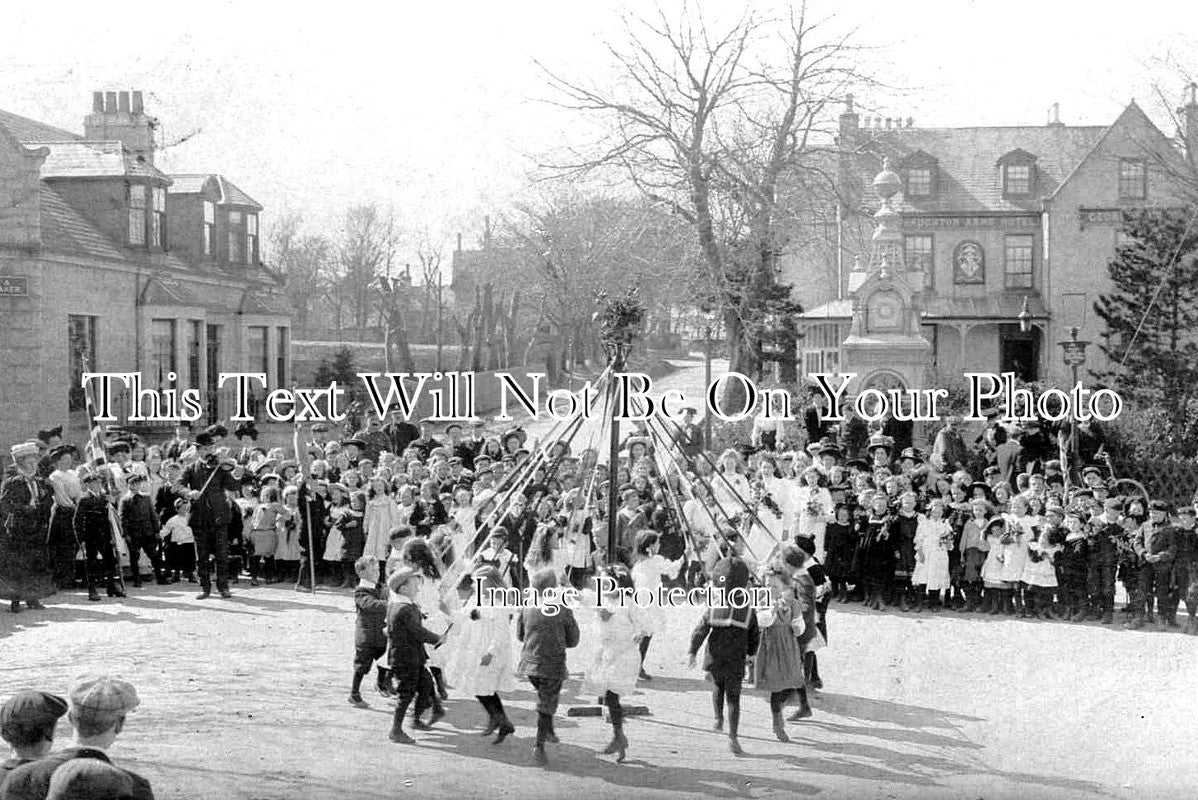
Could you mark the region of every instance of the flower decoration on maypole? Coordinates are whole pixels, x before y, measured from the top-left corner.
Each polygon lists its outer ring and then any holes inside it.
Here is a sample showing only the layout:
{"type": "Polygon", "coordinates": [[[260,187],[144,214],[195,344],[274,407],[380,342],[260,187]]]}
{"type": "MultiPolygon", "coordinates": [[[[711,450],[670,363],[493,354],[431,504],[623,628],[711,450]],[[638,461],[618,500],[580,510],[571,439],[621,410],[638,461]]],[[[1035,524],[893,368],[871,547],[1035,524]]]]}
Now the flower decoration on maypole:
{"type": "Polygon", "coordinates": [[[639,290],[635,287],[631,287],[621,296],[612,298],[604,291],[599,292],[596,297],[597,310],[591,319],[597,326],[598,336],[608,355],[610,363],[618,370],[622,368],[644,321],[646,310],[638,298],[639,290]]]}

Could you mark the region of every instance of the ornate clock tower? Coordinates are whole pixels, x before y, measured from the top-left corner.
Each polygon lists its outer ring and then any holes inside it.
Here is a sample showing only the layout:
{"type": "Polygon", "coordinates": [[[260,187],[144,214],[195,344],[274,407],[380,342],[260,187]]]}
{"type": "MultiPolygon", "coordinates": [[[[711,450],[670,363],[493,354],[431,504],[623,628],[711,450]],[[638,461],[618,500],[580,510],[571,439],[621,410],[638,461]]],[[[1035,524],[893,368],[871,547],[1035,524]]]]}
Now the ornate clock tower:
{"type": "Polygon", "coordinates": [[[855,395],[868,388],[884,390],[896,388],[922,390],[931,347],[921,331],[921,299],[925,278],[921,270],[907,268],[903,254],[902,234],[899,228],[899,213],[892,207],[893,198],[901,188],[901,181],[886,158],[882,170],[873,180],[873,187],[881,199],[881,206],[874,216],[876,222],[868,265],[863,270],[859,263],[849,277],[849,294],[852,304],[852,321],[849,335],[842,344],[840,372],[858,375],[849,385],[849,392],[855,395]]]}

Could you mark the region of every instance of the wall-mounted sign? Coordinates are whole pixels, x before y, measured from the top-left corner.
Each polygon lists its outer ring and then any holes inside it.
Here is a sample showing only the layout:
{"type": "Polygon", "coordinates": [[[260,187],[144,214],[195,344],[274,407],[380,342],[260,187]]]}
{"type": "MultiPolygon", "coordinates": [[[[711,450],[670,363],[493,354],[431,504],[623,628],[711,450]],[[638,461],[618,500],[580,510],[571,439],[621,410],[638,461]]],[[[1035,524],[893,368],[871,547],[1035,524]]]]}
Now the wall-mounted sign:
{"type": "Polygon", "coordinates": [[[902,219],[902,228],[912,230],[922,230],[964,228],[1025,229],[1038,227],[1040,223],[1038,216],[923,216],[905,215],[902,219]]]}
{"type": "Polygon", "coordinates": [[[24,276],[0,276],[0,297],[24,297],[28,296],[28,278],[24,276]]]}

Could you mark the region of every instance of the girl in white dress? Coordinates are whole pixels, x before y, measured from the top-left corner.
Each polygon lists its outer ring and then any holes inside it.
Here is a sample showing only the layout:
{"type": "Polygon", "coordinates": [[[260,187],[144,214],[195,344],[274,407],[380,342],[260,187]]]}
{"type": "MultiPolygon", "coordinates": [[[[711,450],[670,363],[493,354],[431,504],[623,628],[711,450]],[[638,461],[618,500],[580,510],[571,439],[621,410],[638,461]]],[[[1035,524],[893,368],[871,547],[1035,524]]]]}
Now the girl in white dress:
{"type": "MultiPolygon", "coordinates": [[[[651,530],[638,532],[635,548],[636,559],[631,571],[631,577],[635,588],[652,591],[655,595],[663,583],[663,576],[676,577],[683,564],[683,560],[670,561],[660,555],[660,538],[658,532],[651,530]]],[[[639,642],[640,664],[639,679],[648,681],[652,679],[644,669],[644,662],[652,637],[663,630],[667,609],[657,604],[642,610],[647,633],[639,642]]]]}
{"type": "Polygon", "coordinates": [[[623,711],[620,701],[621,695],[627,695],[635,689],[640,666],[639,640],[649,633],[648,626],[638,606],[633,602],[619,603],[620,593],[633,588],[631,573],[621,564],[615,564],[605,570],[600,576],[613,581],[617,589],[603,597],[602,605],[596,608],[594,634],[595,648],[591,664],[585,673],[582,691],[585,696],[600,696],[608,709],[613,732],[613,739],[601,753],[616,754],[618,763],[624,760],[628,742],[623,730],[623,711]]]}
{"type": "Polygon", "coordinates": [[[1005,547],[1002,578],[1011,584],[1014,606],[1022,617],[1027,615],[1023,601],[1022,582],[1024,569],[1028,561],[1028,545],[1038,537],[1038,528],[1041,521],[1039,517],[1031,513],[1028,495],[1021,494],[1010,498],[1010,512],[1004,516],[1008,519],[1013,540],[1005,547]]]}
{"type": "MultiPolygon", "coordinates": [[[[416,535],[406,541],[401,552],[401,560],[403,564],[419,571],[423,577],[415,600],[424,616],[423,625],[430,631],[443,636],[450,628],[450,610],[442,594],[444,566],[430,546],[427,540],[416,535]]],[[[448,650],[444,647],[429,649],[427,665],[434,680],[435,690],[431,699],[434,720],[444,714],[440,701],[447,698],[443,673],[448,654],[448,650]]],[[[422,725],[418,720],[414,727],[421,729],[422,725]]]]}
{"type": "Polygon", "coordinates": [[[380,477],[375,477],[370,480],[364,523],[364,529],[366,536],[364,555],[374,558],[383,565],[387,559],[390,531],[398,522],[395,503],[392,499],[387,481],[380,477]]]}
{"type": "Polygon", "coordinates": [[[808,538],[814,540],[816,548],[815,555],[822,563],[825,559],[826,549],[826,525],[834,519],[834,506],[830,492],[823,486],[824,478],[819,469],[813,466],[803,470],[799,485],[794,491],[790,505],[796,518],[792,528],[796,537],[808,538]]]}
{"type": "Polygon", "coordinates": [[[945,519],[945,505],[943,500],[934,498],[929,505],[927,515],[920,515],[916,535],[916,565],[911,581],[918,591],[926,592],[929,611],[937,611],[941,606],[941,592],[950,588],[949,552],[953,547],[953,529],[945,519]]]}
{"type": "Polygon", "coordinates": [[[750,502],[751,491],[749,482],[743,473],[743,463],[740,455],[735,449],[729,448],[721,455],[719,462],[719,471],[711,477],[709,482],[712,490],[712,497],[718,508],[713,513],[720,524],[726,523],[730,517],[737,515],[746,503],[750,502]]]}
{"type": "Polygon", "coordinates": [[[489,590],[504,587],[493,567],[483,567],[472,575],[462,576],[457,587],[461,606],[454,616],[453,648],[446,663],[445,674],[455,690],[476,698],[488,715],[488,722],[481,735],[490,737],[507,717],[499,694],[517,689],[514,675],[511,630],[511,613],[505,609],[493,607],[486,603],[480,606],[477,601],[480,589],[485,598],[489,590]]]}
{"type": "Polygon", "coordinates": [[[1028,559],[1023,569],[1022,581],[1027,587],[1025,597],[1025,615],[1032,618],[1055,619],[1052,610],[1052,599],[1058,584],[1054,561],[1057,554],[1063,550],[1064,529],[1060,527],[1064,519],[1063,509],[1059,505],[1049,506],[1046,515],[1048,521],[1039,526],[1035,538],[1028,542],[1028,559]],[[1059,532],[1059,536],[1053,537],[1054,532],[1059,532]]]}

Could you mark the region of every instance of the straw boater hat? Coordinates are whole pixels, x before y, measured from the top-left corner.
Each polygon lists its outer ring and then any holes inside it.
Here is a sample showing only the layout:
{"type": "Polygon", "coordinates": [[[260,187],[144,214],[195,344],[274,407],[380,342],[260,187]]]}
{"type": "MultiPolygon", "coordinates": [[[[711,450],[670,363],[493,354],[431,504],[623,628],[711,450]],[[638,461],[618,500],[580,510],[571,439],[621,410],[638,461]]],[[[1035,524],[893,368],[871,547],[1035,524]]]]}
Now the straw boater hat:
{"type": "Polygon", "coordinates": [[[14,461],[31,456],[37,456],[40,452],[39,448],[37,443],[32,441],[26,441],[11,447],[11,456],[14,461]]]}
{"type": "Polygon", "coordinates": [[[887,453],[891,452],[894,446],[894,441],[892,437],[881,434],[876,434],[871,436],[868,442],[867,451],[872,454],[877,449],[884,449],[887,453]]]}

